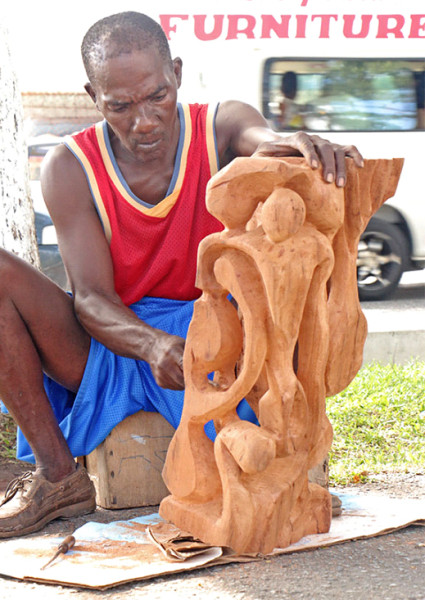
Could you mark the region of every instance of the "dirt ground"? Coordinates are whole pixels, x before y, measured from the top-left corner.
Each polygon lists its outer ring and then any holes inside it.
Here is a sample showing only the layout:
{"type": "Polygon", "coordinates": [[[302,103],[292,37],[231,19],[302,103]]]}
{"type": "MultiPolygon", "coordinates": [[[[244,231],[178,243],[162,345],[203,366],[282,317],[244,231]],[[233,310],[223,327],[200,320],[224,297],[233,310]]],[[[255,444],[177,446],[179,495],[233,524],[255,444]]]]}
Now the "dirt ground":
{"type": "MultiPolygon", "coordinates": [[[[131,600],[141,598],[152,600],[171,598],[178,600],[207,598],[225,600],[282,598],[287,599],[332,600],[351,599],[425,600],[425,527],[412,526],[394,533],[305,552],[279,556],[249,563],[210,567],[191,572],[159,577],[148,581],[126,584],[104,591],[91,591],[54,585],[30,583],[0,576],[0,600],[17,600],[28,594],[33,600],[72,599],[78,594],[78,600],[94,600],[99,597],[112,600],[131,600]]],[[[381,495],[400,498],[423,498],[425,504],[425,474],[383,474],[374,482],[350,487],[358,493],[381,495]]],[[[109,522],[155,512],[156,506],[147,508],[112,511],[97,508],[95,513],[74,519],[54,521],[43,530],[45,534],[67,535],[88,521],[109,522]]],[[[9,480],[32,467],[17,461],[0,460],[0,498],[9,480]]],[[[339,488],[332,488],[332,493],[338,493],[339,488]]]]}

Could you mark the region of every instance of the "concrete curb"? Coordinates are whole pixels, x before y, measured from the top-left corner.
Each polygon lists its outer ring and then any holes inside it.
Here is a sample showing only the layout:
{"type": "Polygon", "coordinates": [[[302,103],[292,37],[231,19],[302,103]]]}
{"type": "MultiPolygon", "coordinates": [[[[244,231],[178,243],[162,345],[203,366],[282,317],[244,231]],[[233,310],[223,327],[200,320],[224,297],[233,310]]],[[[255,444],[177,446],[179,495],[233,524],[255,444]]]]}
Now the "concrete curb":
{"type": "Polygon", "coordinates": [[[425,360],[425,330],[400,330],[396,331],[370,331],[365,342],[363,358],[363,365],[375,361],[385,364],[404,364],[414,359],[425,360]]]}
{"type": "Polygon", "coordinates": [[[385,364],[405,364],[415,358],[425,362],[425,270],[405,273],[392,299],[376,302],[362,302],[361,306],[368,322],[368,334],[364,348],[363,365],[375,361],[385,364]]]}

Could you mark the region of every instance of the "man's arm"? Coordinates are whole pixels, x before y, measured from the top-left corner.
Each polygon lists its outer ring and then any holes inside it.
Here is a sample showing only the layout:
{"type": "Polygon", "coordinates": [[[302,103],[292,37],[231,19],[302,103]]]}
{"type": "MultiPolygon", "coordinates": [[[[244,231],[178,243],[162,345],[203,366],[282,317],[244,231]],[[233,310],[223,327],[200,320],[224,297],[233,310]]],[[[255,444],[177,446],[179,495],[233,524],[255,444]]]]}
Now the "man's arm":
{"type": "Polygon", "coordinates": [[[76,316],[89,334],[117,354],[149,362],[157,383],[161,386],[173,389],[182,389],[184,385],[181,361],[184,347],[184,340],[151,327],[139,319],[132,311],[124,305],[114,289],[113,270],[109,247],[94,206],[85,176],[78,162],[68,149],[62,145],[51,151],[43,163],[42,178],[43,195],[57,232],[60,250],[72,289],[76,316]]]}
{"type": "Polygon", "coordinates": [[[222,167],[237,156],[250,156],[254,154],[261,156],[304,156],[310,166],[317,169],[321,163],[323,170],[323,176],[326,181],[333,182],[342,187],[346,183],[345,156],[351,157],[360,168],[363,164],[362,156],[354,146],[342,146],[334,144],[316,135],[310,135],[304,132],[299,132],[286,136],[273,131],[259,112],[251,106],[237,101],[227,101],[220,105],[217,113],[216,126],[218,148],[222,167]]]}

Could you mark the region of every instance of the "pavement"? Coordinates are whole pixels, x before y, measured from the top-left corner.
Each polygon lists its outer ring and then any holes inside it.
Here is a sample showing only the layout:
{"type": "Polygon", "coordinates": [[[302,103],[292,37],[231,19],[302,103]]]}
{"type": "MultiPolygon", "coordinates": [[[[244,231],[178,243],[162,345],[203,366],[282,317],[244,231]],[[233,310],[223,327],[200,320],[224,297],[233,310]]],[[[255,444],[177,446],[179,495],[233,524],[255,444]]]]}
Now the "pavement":
{"type": "Polygon", "coordinates": [[[425,270],[405,273],[395,294],[390,300],[375,302],[362,302],[362,308],[368,323],[368,334],[364,349],[364,364],[376,361],[384,363],[392,363],[403,364],[415,358],[425,360],[425,270]]]}
{"type": "MultiPolygon", "coordinates": [[[[290,600],[425,600],[425,526],[414,525],[384,535],[342,543],[318,549],[266,558],[248,563],[235,563],[224,566],[207,567],[194,571],[162,576],[144,581],[132,582],[102,591],[72,588],[60,585],[30,582],[0,577],[0,600],[19,600],[23,597],[28,597],[32,600],[74,600],[133,600],[137,599],[156,600],[268,600],[272,598],[290,600]]],[[[80,517],[77,521],[55,521],[46,528],[47,533],[55,533],[64,537],[78,525],[82,525],[80,517]]],[[[121,518],[120,511],[107,511],[113,514],[108,518],[115,521],[121,518]]],[[[99,510],[87,520],[99,520],[99,510]]],[[[425,503],[425,484],[421,493],[425,503]]],[[[23,540],[23,554],[26,545],[23,540]]]]}

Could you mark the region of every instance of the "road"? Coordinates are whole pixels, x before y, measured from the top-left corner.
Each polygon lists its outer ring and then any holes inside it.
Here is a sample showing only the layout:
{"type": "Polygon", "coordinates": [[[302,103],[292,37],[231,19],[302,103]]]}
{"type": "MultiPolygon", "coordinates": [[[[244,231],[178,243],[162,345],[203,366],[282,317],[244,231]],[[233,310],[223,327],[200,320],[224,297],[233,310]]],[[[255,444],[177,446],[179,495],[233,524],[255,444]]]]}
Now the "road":
{"type": "MultiPolygon", "coordinates": [[[[87,590],[0,578],[0,600],[19,600],[23,597],[29,597],[33,600],[73,599],[84,600],[133,600],[137,599],[156,600],[168,599],[173,600],[267,600],[271,598],[290,600],[425,600],[424,574],[425,570],[425,527],[416,525],[377,537],[346,542],[325,548],[262,559],[258,562],[236,563],[225,566],[209,567],[195,571],[158,577],[150,580],[130,583],[103,591],[87,590]]],[[[73,526],[72,520],[52,523],[46,530],[63,531],[62,536],[67,535],[73,526]]],[[[425,499],[425,475],[416,487],[414,495],[425,499]]],[[[407,494],[406,486],[401,485],[394,489],[396,495],[407,494]]]]}
{"type": "MultiPolygon", "coordinates": [[[[371,317],[373,325],[373,320],[378,321],[378,315],[384,313],[392,312],[400,316],[400,323],[408,322],[409,316],[402,318],[401,316],[404,312],[408,315],[425,312],[425,269],[420,271],[408,272],[403,275],[399,285],[393,297],[389,300],[370,302],[362,302],[362,307],[366,315],[371,317]]],[[[393,325],[397,326],[397,322],[393,325]]],[[[425,323],[421,324],[425,327],[425,323]]]]}

